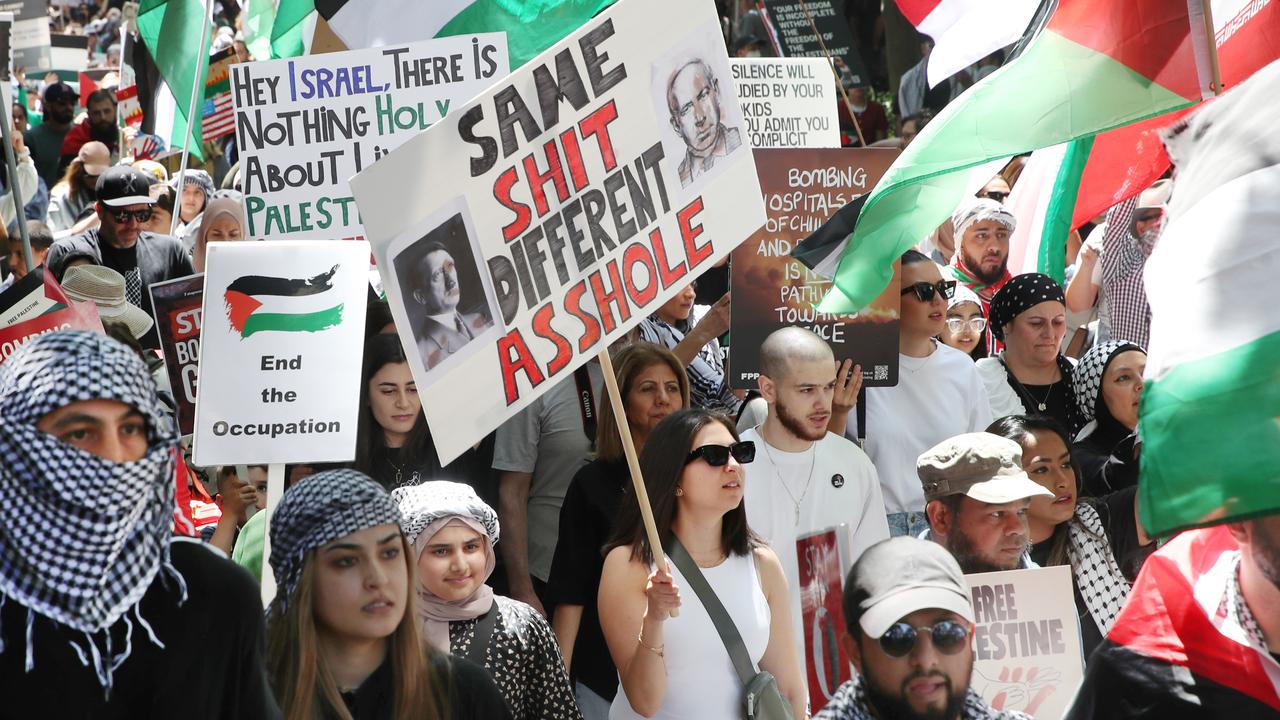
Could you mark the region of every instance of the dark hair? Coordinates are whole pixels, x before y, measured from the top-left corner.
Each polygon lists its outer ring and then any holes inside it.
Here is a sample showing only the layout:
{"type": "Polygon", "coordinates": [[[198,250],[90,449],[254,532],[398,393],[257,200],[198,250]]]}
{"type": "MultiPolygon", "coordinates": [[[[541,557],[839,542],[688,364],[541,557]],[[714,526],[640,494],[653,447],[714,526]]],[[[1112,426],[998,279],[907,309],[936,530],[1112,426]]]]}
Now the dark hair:
{"type": "Polygon", "coordinates": [[[927,108],[902,118],[899,124],[899,129],[908,122],[915,122],[917,133],[924,128],[928,122],[932,120],[934,116],[933,112],[927,108]]]}
{"type": "Polygon", "coordinates": [[[97,101],[108,100],[114,105],[117,101],[116,95],[114,89],[98,89],[90,93],[87,98],[85,104],[86,108],[97,101]]]}
{"type": "MultiPolygon", "coordinates": [[[[381,334],[370,337],[365,346],[362,377],[360,389],[361,396],[355,469],[373,476],[375,458],[385,447],[385,434],[373,416],[370,404],[369,382],[376,373],[388,364],[407,363],[407,357],[397,334],[381,334]]],[[[397,452],[396,462],[415,469],[431,451],[431,439],[424,415],[420,412],[404,444],[397,452]]]]}
{"type": "Polygon", "coordinates": [[[177,196],[176,190],[171,186],[165,185],[155,196],[155,201],[154,208],[162,209],[172,215],[174,211],[174,208],[177,196]]]}
{"type": "Polygon", "coordinates": [[[860,644],[863,633],[860,626],[860,620],[865,611],[859,605],[870,597],[869,592],[865,589],[857,586],[854,581],[857,569],[857,562],[850,569],[845,580],[842,602],[846,631],[853,640],[860,644]]]}
{"type": "Polygon", "coordinates": [[[909,249],[901,255],[901,263],[903,267],[914,264],[926,262],[932,262],[931,258],[915,249],[909,249]]]}
{"type": "MultiPolygon", "coordinates": [[[[723,415],[699,408],[682,410],[667,416],[654,427],[646,441],[639,462],[660,541],[665,545],[670,541],[677,510],[676,489],[686,466],[685,460],[698,433],[713,422],[723,425],[737,442],[739,436],[733,423],[723,415]]],[[[633,484],[628,483],[617,517],[615,533],[605,548],[605,552],[621,546],[630,546],[632,558],[649,564],[653,561],[633,484]]],[[[729,554],[744,555],[764,543],[748,527],[744,501],[724,515],[721,533],[722,550],[729,554]]]]}
{"type": "Polygon", "coordinates": [[[394,322],[388,303],[382,299],[371,296],[367,303],[365,337],[366,341],[375,336],[381,334],[385,326],[394,322]]]}
{"type": "Polygon", "coordinates": [[[36,220],[27,220],[28,239],[33,249],[46,250],[52,246],[54,239],[51,229],[43,222],[36,220]]]}
{"type": "MultiPolygon", "coordinates": [[[[681,396],[681,409],[689,406],[689,383],[684,366],[668,348],[645,342],[637,341],[622,348],[612,359],[624,406],[639,374],[645,370],[656,365],[667,365],[675,375],[681,396]]],[[[611,402],[603,402],[600,408],[596,447],[596,458],[608,461],[622,461],[625,457],[623,443],[619,434],[618,422],[614,414],[611,402]]]]}

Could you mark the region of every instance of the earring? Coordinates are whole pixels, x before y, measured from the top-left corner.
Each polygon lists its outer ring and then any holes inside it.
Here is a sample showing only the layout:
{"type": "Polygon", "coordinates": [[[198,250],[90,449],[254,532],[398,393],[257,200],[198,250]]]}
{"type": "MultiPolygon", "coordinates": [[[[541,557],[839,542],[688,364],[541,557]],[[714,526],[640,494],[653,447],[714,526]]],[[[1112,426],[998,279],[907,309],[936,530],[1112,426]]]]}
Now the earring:
{"type": "Polygon", "coordinates": [[[677,487],[675,492],[676,496],[681,496],[684,494],[682,488],[677,487]]]}

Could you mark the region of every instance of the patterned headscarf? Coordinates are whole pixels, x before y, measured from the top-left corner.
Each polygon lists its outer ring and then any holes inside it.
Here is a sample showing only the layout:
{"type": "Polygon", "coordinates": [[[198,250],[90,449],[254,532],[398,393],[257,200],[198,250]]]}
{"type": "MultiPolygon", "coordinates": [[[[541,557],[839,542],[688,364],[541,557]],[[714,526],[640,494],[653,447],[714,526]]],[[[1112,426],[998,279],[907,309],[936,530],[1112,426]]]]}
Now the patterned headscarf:
{"type": "Polygon", "coordinates": [[[954,231],[954,241],[957,249],[961,243],[964,231],[977,222],[988,220],[993,220],[1001,224],[1012,233],[1016,227],[1016,218],[1009,209],[1002,204],[989,198],[969,198],[952,214],[952,223],[954,231]]]}
{"type": "Polygon", "coordinates": [[[401,522],[401,513],[394,501],[382,486],[364,474],[353,470],[333,470],[317,473],[307,477],[288,489],[270,518],[270,563],[279,589],[271,606],[273,612],[284,613],[296,590],[308,552],[355,532],[380,525],[401,522]]]}
{"type": "Polygon", "coordinates": [[[1132,433],[1132,429],[1120,427],[1118,422],[1112,417],[1101,396],[1101,389],[1103,377],[1112,359],[1121,353],[1129,351],[1146,352],[1139,345],[1125,341],[1110,341],[1092,347],[1080,360],[1073,372],[1072,387],[1077,408],[1086,424],[1075,438],[1081,440],[1091,435],[1101,427],[1110,434],[1119,434],[1118,440],[1132,433]]]}
{"type": "MultiPolygon", "coordinates": [[[[413,486],[397,487],[392,493],[403,515],[400,525],[415,550],[415,559],[421,556],[431,539],[441,530],[453,523],[460,523],[481,534],[486,539],[485,552],[486,557],[485,580],[493,573],[496,563],[494,547],[499,538],[500,528],[496,512],[478,497],[473,488],[464,484],[445,481],[432,481],[413,486]]],[[[428,590],[419,577],[418,592],[418,609],[425,636],[436,649],[449,655],[449,622],[479,617],[489,612],[493,604],[493,592],[490,586],[483,583],[467,598],[456,601],[444,600],[428,590]]]]}
{"type": "Polygon", "coordinates": [[[1000,289],[991,301],[989,325],[994,335],[1000,340],[1004,339],[1003,331],[1005,326],[1022,313],[1034,306],[1047,301],[1056,301],[1065,305],[1064,293],[1061,285],[1048,276],[1040,273],[1026,273],[1014,277],[1000,289]]]}
{"type": "Polygon", "coordinates": [[[953,296],[949,299],[947,309],[950,310],[959,305],[967,303],[972,303],[978,305],[980,310],[985,311],[982,300],[973,290],[962,284],[957,284],[953,296]]]}
{"type": "Polygon", "coordinates": [[[179,441],[144,362],[131,348],[101,334],[71,330],[48,333],[32,340],[0,366],[0,528],[0,601],[13,600],[28,608],[26,670],[34,668],[32,634],[35,614],[84,635],[83,648],[77,638],[69,641],[85,665],[93,668],[106,694],[111,690],[113,671],[130,656],[134,616],[156,646],[163,647],[139,612],[139,603],[159,573],[176,583],[179,606],[186,598],[185,582],[170,560],[174,501],[174,449],[179,441]],[[147,424],[147,453],[139,461],[116,463],[67,444],[35,427],[43,416],[73,403],[90,400],[115,400],[141,412],[147,424]],[[124,621],[126,646],[116,653],[111,646],[112,626],[124,621]]]}

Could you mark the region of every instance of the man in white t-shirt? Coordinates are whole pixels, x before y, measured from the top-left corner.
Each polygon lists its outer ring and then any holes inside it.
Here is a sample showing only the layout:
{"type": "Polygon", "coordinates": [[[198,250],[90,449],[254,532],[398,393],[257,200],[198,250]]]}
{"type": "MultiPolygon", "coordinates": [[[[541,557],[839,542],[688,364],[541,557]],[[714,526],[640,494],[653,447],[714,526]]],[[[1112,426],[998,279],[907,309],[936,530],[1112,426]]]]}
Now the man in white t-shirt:
{"type": "Polygon", "coordinates": [[[754,462],[746,469],[745,503],[749,525],[775,550],[782,564],[790,591],[793,620],[802,660],[811,656],[812,633],[802,631],[801,578],[827,584],[828,577],[810,552],[802,565],[796,540],[829,531],[840,554],[838,568],[828,568],[838,584],[865,548],[889,536],[878,479],[873,464],[853,442],[827,431],[839,368],[828,345],[815,334],[801,327],[786,327],[771,334],[761,347],[760,392],[769,405],[765,423],[742,432],[742,439],[754,441],[758,447],[754,462]]]}

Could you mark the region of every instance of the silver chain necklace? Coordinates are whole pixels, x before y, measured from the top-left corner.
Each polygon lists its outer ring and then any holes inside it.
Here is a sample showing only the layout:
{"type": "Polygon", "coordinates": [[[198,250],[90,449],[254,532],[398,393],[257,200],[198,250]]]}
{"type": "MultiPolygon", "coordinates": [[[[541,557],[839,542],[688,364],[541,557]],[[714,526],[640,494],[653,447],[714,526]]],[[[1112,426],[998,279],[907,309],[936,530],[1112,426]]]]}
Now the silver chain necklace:
{"type": "Polygon", "coordinates": [[[816,442],[811,444],[811,460],[807,478],[799,498],[794,495],[778,470],[779,466],[769,450],[770,446],[769,442],[764,437],[762,429],[760,433],[766,455],[770,461],[776,477],[788,495],[794,506],[794,523],[797,528],[800,520],[800,508],[812,483],[813,472],[816,462],[816,442]]]}

